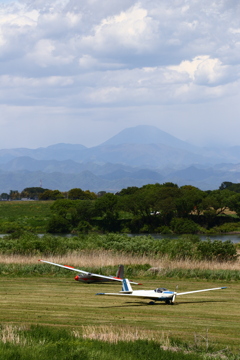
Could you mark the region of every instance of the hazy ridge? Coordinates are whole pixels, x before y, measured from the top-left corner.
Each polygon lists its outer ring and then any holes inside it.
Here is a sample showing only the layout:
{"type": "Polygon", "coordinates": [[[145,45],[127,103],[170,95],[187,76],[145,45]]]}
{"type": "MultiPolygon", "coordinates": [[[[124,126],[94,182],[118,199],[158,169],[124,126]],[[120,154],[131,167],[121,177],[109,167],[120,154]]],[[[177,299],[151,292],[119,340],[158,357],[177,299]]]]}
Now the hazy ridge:
{"type": "Polygon", "coordinates": [[[97,192],[103,190],[115,192],[129,186],[140,186],[149,183],[172,181],[180,186],[190,184],[205,190],[218,188],[223,181],[240,182],[240,146],[225,148],[200,148],[183,141],[152,126],[143,125],[124,130],[99,146],[88,148],[80,144],[58,144],[43,148],[32,149],[22,148],[0,150],[0,193],[12,190],[22,191],[25,187],[39,186],[41,180],[44,188],[57,189],[64,191],[77,187],[97,192]]]}

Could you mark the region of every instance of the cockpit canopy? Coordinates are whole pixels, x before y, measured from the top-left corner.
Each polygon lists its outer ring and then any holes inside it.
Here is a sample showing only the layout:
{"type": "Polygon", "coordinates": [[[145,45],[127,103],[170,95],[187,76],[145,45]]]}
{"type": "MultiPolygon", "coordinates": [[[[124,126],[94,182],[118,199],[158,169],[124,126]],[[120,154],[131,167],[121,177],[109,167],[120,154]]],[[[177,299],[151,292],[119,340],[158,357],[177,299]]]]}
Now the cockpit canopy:
{"type": "Polygon", "coordinates": [[[165,288],[156,288],[158,289],[153,290],[158,293],[161,293],[168,290],[165,288]]]}

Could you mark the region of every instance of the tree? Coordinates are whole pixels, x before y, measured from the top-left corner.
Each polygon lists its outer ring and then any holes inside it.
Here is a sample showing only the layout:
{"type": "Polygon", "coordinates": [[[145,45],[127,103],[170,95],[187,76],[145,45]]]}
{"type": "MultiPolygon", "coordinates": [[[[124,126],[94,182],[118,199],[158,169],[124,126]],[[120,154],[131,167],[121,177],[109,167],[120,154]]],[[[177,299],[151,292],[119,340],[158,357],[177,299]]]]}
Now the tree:
{"type": "Polygon", "coordinates": [[[96,211],[95,204],[93,201],[89,200],[82,200],[78,202],[76,206],[76,210],[78,215],[78,218],[80,222],[83,221],[90,223],[92,222],[93,217],[97,216],[96,215],[96,211]]]}
{"type": "Polygon", "coordinates": [[[199,189],[195,187],[190,185],[185,185],[187,186],[182,186],[180,189],[180,194],[178,198],[176,200],[176,206],[178,217],[188,217],[190,213],[194,212],[198,215],[200,215],[200,213],[203,209],[203,199],[207,196],[204,192],[199,189]]]}
{"type": "Polygon", "coordinates": [[[228,207],[228,198],[232,196],[232,192],[230,190],[226,189],[224,190],[214,190],[209,193],[203,200],[203,205],[204,213],[209,212],[215,213],[216,216],[224,212],[228,207]]]}
{"type": "Polygon", "coordinates": [[[68,221],[68,222],[72,227],[77,226],[77,225],[80,220],[77,210],[77,205],[80,200],[74,201],[76,200],[63,199],[59,199],[54,202],[54,203],[50,208],[52,212],[53,212],[55,216],[59,216],[63,218],[68,221]]]}
{"type": "Polygon", "coordinates": [[[127,189],[122,189],[121,191],[116,194],[117,195],[122,196],[127,195],[131,195],[138,191],[139,189],[138,187],[134,186],[130,187],[125,188],[127,189]]]}
{"type": "Polygon", "coordinates": [[[238,216],[240,217],[240,194],[238,193],[236,194],[235,194],[229,197],[227,203],[230,210],[235,211],[238,216]]]}
{"type": "Polygon", "coordinates": [[[21,197],[23,197],[33,199],[38,199],[39,195],[44,193],[44,192],[48,190],[49,189],[44,189],[40,187],[27,187],[29,188],[25,188],[21,193],[21,197]]]}
{"type": "Polygon", "coordinates": [[[223,182],[219,188],[219,190],[224,190],[229,189],[227,190],[233,191],[237,193],[240,193],[240,183],[235,183],[224,181],[226,182],[223,182]]]}
{"type": "Polygon", "coordinates": [[[97,197],[101,197],[105,195],[107,192],[105,191],[100,191],[97,193],[97,197]]]}
{"type": "Polygon", "coordinates": [[[52,233],[68,233],[70,230],[70,225],[68,221],[64,218],[62,216],[58,215],[59,216],[53,216],[50,218],[46,228],[47,232],[52,233]]]}
{"type": "Polygon", "coordinates": [[[10,196],[8,195],[10,194],[4,193],[1,194],[1,199],[4,200],[9,200],[10,196]]]}
{"type": "Polygon", "coordinates": [[[163,222],[163,224],[168,225],[176,211],[176,200],[179,196],[179,187],[171,183],[167,183],[167,185],[154,184],[146,185],[136,191],[132,194],[119,197],[120,201],[119,203],[121,208],[132,213],[136,219],[140,217],[149,225],[154,226],[158,223],[163,222]],[[155,221],[156,217],[159,221],[155,221]]]}
{"type": "Polygon", "coordinates": [[[111,193],[106,193],[106,194],[98,198],[95,203],[95,208],[96,214],[97,216],[101,216],[103,217],[102,222],[102,226],[104,230],[111,231],[119,231],[120,229],[120,224],[118,220],[119,216],[118,199],[119,197],[111,193]]]}
{"type": "Polygon", "coordinates": [[[63,194],[58,190],[46,190],[41,194],[39,196],[39,200],[55,200],[64,198],[63,194]]]}
{"type": "Polygon", "coordinates": [[[82,189],[78,188],[72,188],[68,193],[68,199],[75,200],[92,200],[97,198],[97,195],[95,193],[88,191],[90,190],[83,191],[82,189]]]}
{"type": "Polygon", "coordinates": [[[20,193],[16,190],[10,190],[10,194],[9,195],[11,200],[19,200],[20,198],[20,193]]]}

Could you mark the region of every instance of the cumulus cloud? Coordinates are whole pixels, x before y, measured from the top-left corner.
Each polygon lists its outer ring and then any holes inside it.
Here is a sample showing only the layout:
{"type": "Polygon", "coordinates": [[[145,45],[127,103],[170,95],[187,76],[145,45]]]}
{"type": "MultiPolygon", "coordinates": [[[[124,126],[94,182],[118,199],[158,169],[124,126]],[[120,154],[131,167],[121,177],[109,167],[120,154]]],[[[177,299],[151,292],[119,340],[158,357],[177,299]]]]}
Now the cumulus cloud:
{"type": "Polygon", "coordinates": [[[136,4],[123,13],[123,11],[116,15],[103,19],[99,25],[95,26],[94,31],[94,35],[83,37],[83,45],[102,51],[112,52],[119,51],[119,47],[123,50],[137,51],[139,53],[150,50],[153,46],[157,35],[157,22],[148,15],[148,10],[136,4]]]}

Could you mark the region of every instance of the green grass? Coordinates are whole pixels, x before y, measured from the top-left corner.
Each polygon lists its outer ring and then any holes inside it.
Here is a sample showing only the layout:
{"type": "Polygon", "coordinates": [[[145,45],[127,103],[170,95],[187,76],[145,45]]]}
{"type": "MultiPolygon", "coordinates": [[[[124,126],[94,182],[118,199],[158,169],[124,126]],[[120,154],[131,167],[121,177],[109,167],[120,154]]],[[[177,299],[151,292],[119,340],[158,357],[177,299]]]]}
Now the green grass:
{"type": "Polygon", "coordinates": [[[111,326],[120,327],[124,330],[130,326],[141,330],[152,331],[160,337],[163,332],[180,341],[194,344],[196,337],[205,337],[208,332],[208,342],[215,351],[228,348],[238,354],[239,350],[240,316],[239,307],[240,282],[231,283],[211,281],[170,279],[166,280],[150,280],[142,279],[145,285],[136,288],[141,289],[152,289],[161,286],[174,290],[177,284],[179,292],[212,287],[227,286],[224,290],[187,295],[177,298],[177,303],[173,306],[169,306],[162,303],[149,307],[146,300],[97,296],[96,292],[117,292],[121,289],[119,284],[94,284],[88,285],[75,282],[72,277],[68,279],[64,277],[45,276],[31,277],[24,277],[0,276],[0,324],[12,324],[29,326],[33,324],[81,331],[82,326],[111,326]]]}
{"type": "Polygon", "coordinates": [[[11,201],[7,202],[1,201],[0,204],[0,233],[6,233],[13,228],[30,229],[35,229],[36,232],[46,232],[46,225],[49,219],[50,215],[50,207],[53,201],[11,201]]]}
{"type": "Polygon", "coordinates": [[[0,342],[0,348],[1,358],[5,360],[11,360],[15,359],[20,360],[42,360],[47,359],[57,360],[61,359],[72,360],[86,360],[91,359],[110,360],[114,359],[119,360],[146,360],[150,359],[173,360],[199,360],[203,358],[193,353],[184,354],[182,351],[177,353],[169,350],[163,350],[158,343],[151,341],[138,340],[133,342],[123,341],[116,343],[112,343],[93,340],[86,340],[81,337],[77,337],[72,333],[66,329],[52,328],[40,326],[31,326],[30,328],[24,329],[17,329],[13,327],[2,327],[3,336],[7,331],[11,333],[8,341],[0,342]]]}

